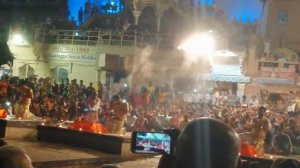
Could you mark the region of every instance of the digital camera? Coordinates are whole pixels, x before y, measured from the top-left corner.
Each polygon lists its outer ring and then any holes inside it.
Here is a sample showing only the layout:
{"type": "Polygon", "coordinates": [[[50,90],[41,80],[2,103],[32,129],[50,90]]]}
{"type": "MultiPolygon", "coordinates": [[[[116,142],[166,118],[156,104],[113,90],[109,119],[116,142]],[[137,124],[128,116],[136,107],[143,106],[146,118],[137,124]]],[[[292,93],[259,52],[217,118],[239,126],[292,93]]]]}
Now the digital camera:
{"type": "Polygon", "coordinates": [[[132,133],[131,146],[131,150],[133,153],[154,154],[172,154],[174,150],[174,146],[176,145],[176,141],[179,133],[178,134],[174,134],[170,131],[165,130],[167,131],[159,132],[148,132],[140,131],[134,132],[132,133]]]}

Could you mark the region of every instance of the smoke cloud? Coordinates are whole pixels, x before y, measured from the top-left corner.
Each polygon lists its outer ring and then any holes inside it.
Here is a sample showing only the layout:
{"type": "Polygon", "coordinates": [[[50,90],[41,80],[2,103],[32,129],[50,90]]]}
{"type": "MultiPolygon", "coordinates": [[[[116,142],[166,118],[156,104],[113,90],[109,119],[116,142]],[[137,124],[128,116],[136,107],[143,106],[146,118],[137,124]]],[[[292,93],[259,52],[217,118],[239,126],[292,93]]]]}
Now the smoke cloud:
{"type": "Polygon", "coordinates": [[[180,90],[185,90],[193,88],[196,83],[200,79],[200,75],[207,71],[209,68],[209,64],[206,60],[208,59],[198,59],[192,58],[185,54],[177,50],[160,50],[151,46],[148,46],[142,50],[140,55],[136,56],[135,67],[134,72],[133,70],[135,84],[142,85],[146,85],[150,81],[159,86],[166,84],[169,84],[170,86],[180,90]]]}

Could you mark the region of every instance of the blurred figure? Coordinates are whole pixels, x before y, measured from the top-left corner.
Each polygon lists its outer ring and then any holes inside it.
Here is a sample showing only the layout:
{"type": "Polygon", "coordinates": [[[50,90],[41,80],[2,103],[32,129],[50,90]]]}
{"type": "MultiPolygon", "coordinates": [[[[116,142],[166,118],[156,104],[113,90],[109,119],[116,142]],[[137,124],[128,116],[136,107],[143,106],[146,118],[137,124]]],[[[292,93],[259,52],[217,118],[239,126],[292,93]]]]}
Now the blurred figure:
{"type": "Polygon", "coordinates": [[[68,94],[69,99],[76,99],[78,95],[79,87],[79,85],[77,83],[77,79],[73,79],[75,80],[72,80],[69,88],[69,96],[68,94]]]}
{"type": "Polygon", "coordinates": [[[260,107],[258,110],[258,115],[255,119],[254,117],[253,124],[253,130],[256,131],[260,131],[258,130],[263,129],[267,132],[271,130],[272,128],[272,126],[270,120],[265,116],[266,112],[266,108],[264,107],[260,107]]]}
{"type": "Polygon", "coordinates": [[[113,96],[109,111],[110,111],[113,113],[113,117],[107,121],[106,121],[105,125],[106,127],[111,133],[116,134],[122,134],[126,133],[126,131],[124,127],[124,122],[125,124],[127,114],[129,110],[129,107],[127,102],[124,102],[122,101],[120,96],[116,95],[114,96],[113,96]]]}
{"type": "Polygon", "coordinates": [[[184,114],[180,120],[179,125],[179,129],[182,130],[183,130],[184,127],[188,124],[189,120],[189,118],[187,114],[185,114],[185,116],[184,114]]]}
{"type": "Polygon", "coordinates": [[[78,12],[78,18],[79,24],[80,26],[83,22],[83,10],[81,6],[78,12]]]}
{"type": "Polygon", "coordinates": [[[300,165],[299,161],[298,161],[294,159],[276,159],[278,160],[274,161],[271,167],[272,168],[299,168],[300,166],[300,165]]]}
{"type": "Polygon", "coordinates": [[[257,117],[253,119],[253,123],[252,127],[255,134],[257,134],[263,129],[265,133],[265,142],[266,148],[270,147],[271,145],[272,137],[271,133],[272,125],[270,121],[266,116],[266,108],[264,107],[260,107],[258,110],[258,115],[257,117]]]}
{"type": "MultiPolygon", "coordinates": [[[[261,156],[265,154],[265,139],[266,135],[265,130],[261,129],[259,131],[255,131],[239,134],[240,138],[243,145],[242,146],[248,145],[254,148],[255,149],[255,153],[257,156],[261,156]]],[[[243,147],[242,150],[243,151],[244,151],[243,147]]],[[[248,155],[247,153],[246,155],[248,155]]]]}
{"type": "Polygon", "coordinates": [[[90,0],[87,0],[86,4],[85,2],[84,16],[84,21],[88,21],[87,20],[90,15],[90,13],[91,5],[90,0]]]}
{"type": "Polygon", "coordinates": [[[0,96],[6,99],[7,97],[8,89],[9,85],[8,80],[8,76],[3,75],[3,76],[0,81],[0,96]]]}
{"type": "Polygon", "coordinates": [[[273,151],[275,154],[284,155],[290,155],[292,152],[293,148],[291,140],[289,135],[284,133],[284,126],[280,126],[280,127],[277,134],[274,135],[272,142],[272,147],[273,151]]]}
{"type": "Polygon", "coordinates": [[[26,154],[25,150],[19,147],[15,146],[12,146],[6,145],[0,148],[0,167],[3,168],[33,168],[31,161],[31,160],[27,154],[26,154]]]}
{"type": "Polygon", "coordinates": [[[31,100],[30,98],[26,98],[25,97],[24,102],[19,102],[15,104],[13,108],[13,112],[15,115],[17,119],[23,119],[25,120],[32,119],[36,116],[32,113],[31,113],[29,108],[31,104],[31,100]]]}
{"type": "Polygon", "coordinates": [[[97,92],[94,91],[94,93],[93,91],[87,101],[88,109],[89,107],[88,112],[84,117],[87,121],[94,122],[98,122],[98,113],[100,106],[100,102],[101,104],[100,98],[97,97],[97,92]]]}
{"type": "Polygon", "coordinates": [[[133,125],[130,130],[131,131],[147,131],[148,129],[148,121],[145,117],[145,114],[142,112],[140,112],[137,118],[133,124],[133,125]]]}
{"type": "Polygon", "coordinates": [[[83,80],[80,80],[80,82],[78,90],[78,97],[80,98],[84,98],[85,96],[86,87],[83,83],[83,80]]]}
{"type": "Polygon", "coordinates": [[[177,113],[170,113],[171,115],[171,117],[169,121],[168,127],[171,128],[178,128],[179,126],[179,121],[180,123],[179,118],[177,113]]]}
{"type": "Polygon", "coordinates": [[[90,82],[88,87],[87,87],[85,92],[86,96],[86,98],[89,98],[92,93],[95,92],[96,92],[96,90],[93,86],[93,82],[90,82]]]}
{"type": "Polygon", "coordinates": [[[254,94],[249,101],[249,103],[248,101],[249,107],[254,107],[255,108],[259,107],[259,102],[256,96],[254,94]]]}
{"type": "Polygon", "coordinates": [[[7,144],[4,140],[0,139],[0,147],[5,146],[3,145],[7,145],[7,144]]]}
{"type": "Polygon", "coordinates": [[[213,119],[209,118],[201,118],[190,123],[185,127],[178,137],[176,149],[174,157],[170,156],[163,156],[161,159],[158,167],[161,168],[236,168],[238,161],[239,157],[240,145],[240,140],[237,134],[234,130],[224,123],[218,120],[213,119]]]}
{"type": "Polygon", "coordinates": [[[240,101],[240,105],[243,106],[247,107],[248,105],[247,96],[245,95],[243,95],[241,100],[240,101]]]}

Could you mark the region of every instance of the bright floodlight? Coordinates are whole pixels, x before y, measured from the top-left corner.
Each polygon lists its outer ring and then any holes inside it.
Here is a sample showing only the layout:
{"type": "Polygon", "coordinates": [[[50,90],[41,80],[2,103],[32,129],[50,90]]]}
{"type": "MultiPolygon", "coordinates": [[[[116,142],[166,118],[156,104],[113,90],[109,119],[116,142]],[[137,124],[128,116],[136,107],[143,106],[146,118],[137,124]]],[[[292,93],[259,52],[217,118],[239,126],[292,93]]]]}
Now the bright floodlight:
{"type": "Polygon", "coordinates": [[[205,56],[211,54],[214,50],[215,46],[215,42],[212,36],[209,34],[203,33],[205,34],[195,34],[189,37],[181,43],[178,47],[178,49],[182,50],[189,55],[194,56],[205,56]]]}
{"type": "Polygon", "coordinates": [[[12,43],[16,45],[23,45],[24,43],[24,39],[22,35],[20,34],[17,34],[13,35],[12,39],[12,43]]]}

